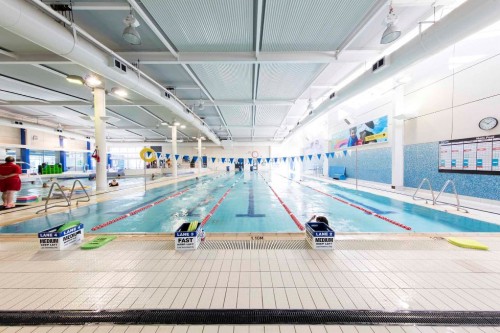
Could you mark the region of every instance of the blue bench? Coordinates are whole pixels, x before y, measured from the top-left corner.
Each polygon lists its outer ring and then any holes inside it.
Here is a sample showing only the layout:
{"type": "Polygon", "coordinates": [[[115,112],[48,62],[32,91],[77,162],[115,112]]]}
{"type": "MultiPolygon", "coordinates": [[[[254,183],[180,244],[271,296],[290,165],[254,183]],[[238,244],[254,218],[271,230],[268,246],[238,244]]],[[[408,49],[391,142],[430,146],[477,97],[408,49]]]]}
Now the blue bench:
{"type": "Polygon", "coordinates": [[[347,179],[346,178],[346,167],[342,166],[330,166],[329,169],[329,177],[336,179],[343,180],[347,179]]]}

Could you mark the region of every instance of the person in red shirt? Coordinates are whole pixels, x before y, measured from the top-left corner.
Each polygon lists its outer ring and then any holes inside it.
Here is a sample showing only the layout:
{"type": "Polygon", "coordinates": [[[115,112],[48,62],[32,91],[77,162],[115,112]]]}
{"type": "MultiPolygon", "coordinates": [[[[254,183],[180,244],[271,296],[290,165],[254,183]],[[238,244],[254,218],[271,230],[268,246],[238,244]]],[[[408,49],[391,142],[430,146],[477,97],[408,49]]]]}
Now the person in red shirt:
{"type": "Polygon", "coordinates": [[[0,192],[2,192],[2,198],[5,208],[15,208],[14,196],[14,192],[21,190],[21,181],[19,176],[22,172],[20,167],[14,163],[15,159],[11,156],[5,157],[5,163],[0,165],[0,192]]]}

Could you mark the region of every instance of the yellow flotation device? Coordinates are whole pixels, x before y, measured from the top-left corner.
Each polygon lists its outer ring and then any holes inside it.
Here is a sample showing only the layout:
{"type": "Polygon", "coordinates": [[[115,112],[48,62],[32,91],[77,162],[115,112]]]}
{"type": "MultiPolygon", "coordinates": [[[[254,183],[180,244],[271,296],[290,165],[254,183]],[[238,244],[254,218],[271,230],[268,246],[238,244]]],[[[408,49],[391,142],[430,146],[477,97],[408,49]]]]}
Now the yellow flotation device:
{"type": "Polygon", "coordinates": [[[156,160],[157,158],[156,152],[152,149],[147,147],[144,147],[140,152],[140,158],[144,161],[148,163],[150,163],[156,160]],[[150,155],[150,157],[146,157],[148,156],[149,153],[150,155]]]}
{"type": "Polygon", "coordinates": [[[198,221],[191,221],[187,231],[190,232],[196,231],[196,230],[198,226],[198,221]]]}
{"type": "Polygon", "coordinates": [[[449,237],[447,238],[446,238],[448,242],[456,246],[462,247],[465,248],[483,250],[488,250],[489,248],[488,246],[474,240],[462,238],[453,237],[449,237]]]}

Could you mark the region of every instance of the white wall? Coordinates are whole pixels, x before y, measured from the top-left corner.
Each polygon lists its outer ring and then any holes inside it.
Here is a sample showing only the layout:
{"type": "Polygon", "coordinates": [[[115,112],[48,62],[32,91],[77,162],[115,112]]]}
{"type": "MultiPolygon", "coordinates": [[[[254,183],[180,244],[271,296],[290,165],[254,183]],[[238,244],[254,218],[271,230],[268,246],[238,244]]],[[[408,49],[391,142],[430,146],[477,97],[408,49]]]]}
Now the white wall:
{"type": "Polygon", "coordinates": [[[20,129],[18,128],[9,127],[5,126],[0,126],[0,146],[5,147],[6,145],[13,144],[15,145],[20,144],[20,129]]]}
{"type": "MultiPolygon", "coordinates": [[[[26,132],[26,148],[42,150],[58,150],[75,151],[86,150],[86,141],[78,140],[64,139],[64,148],[61,148],[59,144],[59,135],[31,129],[27,129],[26,132]]],[[[20,132],[22,131],[18,128],[4,126],[0,126],[0,147],[12,147],[17,148],[25,146],[21,146],[21,137],[20,132]]]]}

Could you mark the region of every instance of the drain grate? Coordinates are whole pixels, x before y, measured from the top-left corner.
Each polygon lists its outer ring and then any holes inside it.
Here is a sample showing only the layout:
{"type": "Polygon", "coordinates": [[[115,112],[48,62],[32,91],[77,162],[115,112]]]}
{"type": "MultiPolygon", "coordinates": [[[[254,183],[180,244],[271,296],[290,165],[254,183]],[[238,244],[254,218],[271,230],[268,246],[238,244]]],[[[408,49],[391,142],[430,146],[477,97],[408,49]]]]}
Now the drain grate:
{"type": "Polygon", "coordinates": [[[103,323],[138,325],[166,324],[173,325],[228,325],[271,324],[314,325],[318,324],[327,325],[425,325],[468,326],[495,326],[500,325],[500,312],[450,311],[413,311],[391,312],[372,310],[269,310],[265,309],[247,310],[171,310],[151,309],[153,310],[71,311],[0,311],[0,325],[5,326],[36,325],[79,325],[103,323]]]}

